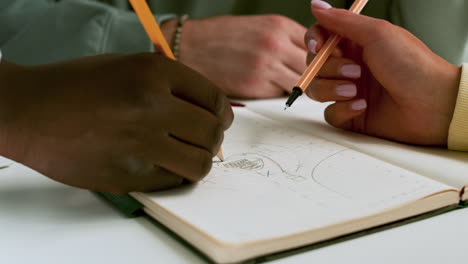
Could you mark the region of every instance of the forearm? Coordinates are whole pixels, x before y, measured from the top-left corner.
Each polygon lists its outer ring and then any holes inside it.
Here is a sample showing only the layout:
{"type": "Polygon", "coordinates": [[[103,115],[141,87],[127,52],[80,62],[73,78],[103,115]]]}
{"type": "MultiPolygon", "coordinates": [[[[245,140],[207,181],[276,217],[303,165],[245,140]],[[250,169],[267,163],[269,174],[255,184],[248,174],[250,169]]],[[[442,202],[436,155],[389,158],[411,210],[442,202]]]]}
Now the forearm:
{"type": "MultiPolygon", "coordinates": [[[[21,157],[24,150],[25,142],[17,142],[11,139],[11,135],[16,134],[19,139],[19,134],[25,132],[20,130],[12,131],[11,124],[15,120],[14,107],[11,103],[14,99],[11,95],[12,90],[16,92],[21,82],[26,82],[31,81],[26,75],[27,67],[18,65],[2,60],[0,62],[0,93],[3,96],[0,96],[0,155],[19,162],[23,160],[21,157]]],[[[25,96],[20,93],[17,97],[25,96]]]]}

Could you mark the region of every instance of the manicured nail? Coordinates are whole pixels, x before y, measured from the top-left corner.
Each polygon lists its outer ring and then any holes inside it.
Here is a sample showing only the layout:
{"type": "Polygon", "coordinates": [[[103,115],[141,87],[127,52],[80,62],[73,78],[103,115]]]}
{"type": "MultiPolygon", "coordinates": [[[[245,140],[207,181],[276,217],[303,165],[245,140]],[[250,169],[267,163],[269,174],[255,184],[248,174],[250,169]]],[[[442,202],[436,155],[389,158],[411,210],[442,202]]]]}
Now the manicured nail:
{"type": "Polygon", "coordinates": [[[328,3],[324,1],[318,0],[312,0],[311,3],[312,6],[316,8],[323,9],[328,9],[333,7],[328,3]]]}
{"type": "Polygon", "coordinates": [[[352,110],[359,111],[364,109],[367,108],[367,104],[366,100],[362,99],[361,99],[359,100],[358,100],[352,103],[351,106],[352,110]]]}
{"type": "Polygon", "coordinates": [[[349,64],[347,65],[343,65],[341,68],[341,73],[344,77],[353,78],[360,78],[361,76],[361,67],[358,65],[353,64],[349,64]]]}
{"type": "Polygon", "coordinates": [[[310,40],[309,40],[308,44],[308,48],[311,53],[316,54],[317,54],[316,48],[317,44],[317,41],[313,39],[312,39],[310,40]]]}
{"type": "Polygon", "coordinates": [[[355,84],[345,84],[341,85],[338,85],[336,88],[336,93],[338,96],[347,97],[355,97],[357,94],[357,89],[355,84]]]}

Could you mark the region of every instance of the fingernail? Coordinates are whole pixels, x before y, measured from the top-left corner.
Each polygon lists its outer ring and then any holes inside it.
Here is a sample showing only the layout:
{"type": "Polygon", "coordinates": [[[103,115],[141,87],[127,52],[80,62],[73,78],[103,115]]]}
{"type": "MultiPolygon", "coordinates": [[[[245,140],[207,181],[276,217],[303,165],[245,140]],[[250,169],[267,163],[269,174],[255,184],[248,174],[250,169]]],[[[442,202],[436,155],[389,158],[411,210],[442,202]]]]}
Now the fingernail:
{"type": "Polygon", "coordinates": [[[355,84],[345,84],[341,85],[338,85],[336,88],[336,93],[338,96],[347,97],[353,97],[357,95],[357,89],[355,84]]]}
{"type": "Polygon", "coordinates": [[[328,9],[333,7],[328,3],[324,1],[318,0],[312,0],[311,3],[312,6],[316,8],[323,9],[328,9]]]}
{"type": "Polygon", "coordinates": [[[312,39],[310,40],[309,40],[308,44],[308,48],[311,53],[315,54],[318,52],[316,51],[317,41],[312,39]]]}
{"type": "Polygon", "coordinates": [[[347,65],[343,65],[341,68],[341,73],[344,77],[353,78],[360,78],[361,76],[361,67],[358,65],[353,64],[349,64],[347,65]]]}
{"type": "Polygon", "coordinates": [[[366,100],[362,99],[359,100],[354,102],[351,105],[352,110],[358,111],[367,108],[367,104],[366,100]]]}

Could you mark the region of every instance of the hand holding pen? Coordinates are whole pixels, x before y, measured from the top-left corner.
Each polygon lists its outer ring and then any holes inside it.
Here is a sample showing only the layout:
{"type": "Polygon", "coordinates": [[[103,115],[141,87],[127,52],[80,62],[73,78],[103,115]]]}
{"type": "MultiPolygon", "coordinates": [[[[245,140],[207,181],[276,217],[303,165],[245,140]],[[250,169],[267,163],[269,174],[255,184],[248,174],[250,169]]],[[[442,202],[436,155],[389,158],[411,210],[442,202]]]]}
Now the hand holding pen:
{"type": "Polygon", "coordinates": [[[327,37],[336,34],[344,39],[323,65],[317,76],[311,83],[305,93],[313,99],[322,102],[334,102],[325,110],[325,119],[333,126],[366,134],[414,144],[435,145],[446,145],[450,123],[453,116],[460,77],[460,68],[452,65],[435,54],[418,39],[407,31],[386,21],[355,14],[346,10],[331,8],[325,4],[320,5],[314,4],[311,10],[319,23],[311,27],[306,35],[306,41],[310,50],[310,57],[315,59],[325,46],[327,37]]]}

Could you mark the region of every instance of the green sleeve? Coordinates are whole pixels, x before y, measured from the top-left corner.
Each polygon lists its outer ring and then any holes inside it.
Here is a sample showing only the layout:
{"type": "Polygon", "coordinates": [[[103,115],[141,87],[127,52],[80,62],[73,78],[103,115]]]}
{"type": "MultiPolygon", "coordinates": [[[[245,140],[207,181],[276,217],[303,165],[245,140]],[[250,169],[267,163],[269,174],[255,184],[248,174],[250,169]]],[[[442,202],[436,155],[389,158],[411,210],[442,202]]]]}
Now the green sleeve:
{"type": "MultiPolygon", "coordinates": [[[[135,14],[129,11],[93,1],[71,0],[57,2],[48,0],[0,0],[0,45],[5,59],[21,64],[30,65],[48,63],[83,56],[90,56],[105,53],[132,53],[153,51],[154,49],[135,14]]],[[[157,17],[160,23],[173,16],[163,15],[157,17]]]]}
{"type": "MultiPolygon", "coordinates": [[[[468,0],[370,0],[362,14],[388,20],[407,29],[426,43],[433,51],[452,63],[458,65],[462,62],[464,52],[467,48],[468,38],[468,0]]],[[[288,16],[307,26],[315,22],[310,11],[310,0],[300,0],[289,1],[279,0],[224,0],[220,1],[212,0],[148,0],[156,10],[163,12],[186,13],[190,14],[192,18],[199,18],[227,14],[241,15],[248,14],[280,14],[288,16]]],[[[325,0],[335,7],[344,8],[353,1],[347,0],[325,0]]]]}

